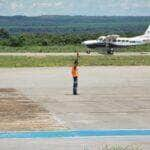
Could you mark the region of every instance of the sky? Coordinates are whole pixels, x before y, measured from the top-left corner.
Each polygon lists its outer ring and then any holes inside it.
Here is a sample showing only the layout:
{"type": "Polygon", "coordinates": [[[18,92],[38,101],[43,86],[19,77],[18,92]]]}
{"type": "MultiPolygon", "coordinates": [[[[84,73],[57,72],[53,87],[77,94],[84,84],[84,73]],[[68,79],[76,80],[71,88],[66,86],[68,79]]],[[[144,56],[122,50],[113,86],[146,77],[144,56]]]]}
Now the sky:
{"type": "Polygon", "coordinates": [[[150,0],[0,0],[0,15],[3,16],[23,15],[28,16],[53,15],[76,15],[97,16],[126,16],[150,16],[150,0]]]}

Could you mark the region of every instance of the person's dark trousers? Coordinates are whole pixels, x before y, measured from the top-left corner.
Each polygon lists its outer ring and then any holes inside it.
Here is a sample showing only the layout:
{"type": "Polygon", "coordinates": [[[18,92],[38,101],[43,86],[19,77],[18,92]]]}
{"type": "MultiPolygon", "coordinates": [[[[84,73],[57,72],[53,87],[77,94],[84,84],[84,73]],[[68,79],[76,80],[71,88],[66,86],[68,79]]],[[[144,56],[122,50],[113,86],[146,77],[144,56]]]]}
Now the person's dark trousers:
{"type": "Polygon", "coordinates": [[[78,77],[73,77],[73,82],[74,80],[73,87],[73,94],[76,95],[77,95],[78,82],[78,77]]]}

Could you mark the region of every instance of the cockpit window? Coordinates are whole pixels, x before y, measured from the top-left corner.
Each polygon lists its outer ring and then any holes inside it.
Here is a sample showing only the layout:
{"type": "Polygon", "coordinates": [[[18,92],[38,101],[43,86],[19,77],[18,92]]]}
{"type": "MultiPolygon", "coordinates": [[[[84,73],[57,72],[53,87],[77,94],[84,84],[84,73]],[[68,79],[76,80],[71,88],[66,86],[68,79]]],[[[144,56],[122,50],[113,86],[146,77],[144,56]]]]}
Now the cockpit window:
{"type": "Polygon", "coordinates": [[[136,41],[130,41],[130,43],[136,43],[136,41]]]}

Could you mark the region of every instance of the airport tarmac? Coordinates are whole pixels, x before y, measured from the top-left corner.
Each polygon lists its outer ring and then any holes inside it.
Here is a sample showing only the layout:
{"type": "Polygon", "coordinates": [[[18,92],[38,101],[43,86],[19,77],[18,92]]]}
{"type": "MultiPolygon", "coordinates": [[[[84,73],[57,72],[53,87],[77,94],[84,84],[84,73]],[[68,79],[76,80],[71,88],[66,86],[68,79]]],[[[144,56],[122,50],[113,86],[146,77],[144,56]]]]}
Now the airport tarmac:
{"type": "MultiPolygon", "coordinates": [[[[39,57],[54,56],[76,56],[76,53],[11,53],[7,52],[9,53],[0,53],[0,56],[20,56],[35,57],[39,57]]],[[[150,52],[117,52],[113,54],[116,56],[150,56],[150,52]]],[[[96,52],[91,52],[90,54],[84,53],[86,52],[82,52],[81,51],[80,56],[102,56],[107,54],[104,54],[96,52]]]]}
{"type": "MultiPolygon", "coordinates": [[[[58,67],[60,68],[26,68],[0,69],[0,88],[6,90],[11,88],[17,91],[17,93],[22,93],[18,95],[23,95],[27,101],[23,101],[25,105],[29,104],[29,101],[37,105],[43,109],[45,114],[51,116],[52,120],[55,120],[56,124],[63,127],[67,129],[136,129],[149,129],[150,127],[150,67],[140,66],[142,67],[80,67],[79,92],[79,96],[72,96],[72,78],[70,72],[71,68],[65,67],[67,68],[58,67]]],[[[40,116],[41,116],[43,112],[38,112],[37,109],[34,113],[39,115],[37,118],[41,120],[40,116]]],[[[31,118],[35,116],[29,112],[25,116],[29,115],[31,118]]],[[[9,98],[14,98],[13,93],[9,93],[11,97],[9,98]]],[[[4,126],[4,122],[0,122],[0,126],[4,126]]],[[[16,114],[21,114],[21,112],[17,112],[18,110],[16,108],[16,114]]],[[[7,122],[8,121],[7,117],[2,119],[7,122]]],[[[4,96],[5,98],[5,95],[9,97],[7,91],[4,96]]],[[[16,93],[14,99],[17,99],[16,93]]],[[[14,108],[13,106],[11,112],[14,108]]],[[[41,127],[42,131],[44,129],[41,127]]],[[[46,130],[50,128],[45,128],[46,130]]]]}
{"type": "Polygon", "coordinates": [[[150,137],[144,138],[146,137],[123,137],[125,138],[117,137],[102,137],[96,138],[98,137],[94,137],[92,138],[67,138],[57,139],[59,138],[53,139],[1,139],[0,142],[0,148],[3,150],[16,150],[20,149],[21,150],[27,150],[25,149],[32,150],[52,150],[50,149],[59,150],[67,150],[65,149],[71,150],[149,150],[150,146],[150,142],[147,140],[150,140],[150,137]],[[112,147],[119,147],[117,148],[119,149],[115,148],[113,149],[112,147]],[[120,147],[122,147],[123,148],[119,148],[120,147]]]}
{"type": "MultiPolygon", "coordinates": [[[[79,91],[79,95],[75,96],[72,95],[72,78],[70,74],[70,67],[38,68],[0,68],[0,100],[0,119],[1,117],[0,128],[1,131],[18,131],[22,130],[26,131],[53,130],[82,130],[89,129],[93,130],[110,129],[149,129],[150,127],[150,67],[142,66],[138,67],[80,67],[79,91]],[[5,112],[9,110],[9,113],[5,112]],[[11,120],[7,119],[11,117],[11,120]]],[[[41,148],[44,142],[49,148],[49,143],[54,142],[54,146],[57,142],[54,140],[45,139],[38,140],[34,139],[29,142],[27,140],[14,140],[0,139],[0,146],[4,149],[9,149],[12,145],[12,148],[18,145],[22,148],[26,141],[32,149],[36,147],[41,143],[41,148]],[[5,144],[9,141],[10,145],[5,144]]],[[[144,144],[145,147],[150,147],[149,137],[143,137],[142,140],[138,140],[130,141],[125,139],[125,144],[139,143],[144,144]]],[[[64,149],[68,146],[68,142],[72,142],[69,146],[77,145],[79,139],[74,140],[66,139],[59,142],[64,144],[64,149]]],[[[79,146],[83,145],[89,142],[90,147],[92,139],[88,139],[88,141],[79,142],[79,146]]],[[[110,140],[104,144],[123,143],[118,140],[115,141],[110,140]]],[[[98,137],[97,141],[101,141],[98,137]]],[[[58,141],[58,149],[60,148],[58,141]]]]}

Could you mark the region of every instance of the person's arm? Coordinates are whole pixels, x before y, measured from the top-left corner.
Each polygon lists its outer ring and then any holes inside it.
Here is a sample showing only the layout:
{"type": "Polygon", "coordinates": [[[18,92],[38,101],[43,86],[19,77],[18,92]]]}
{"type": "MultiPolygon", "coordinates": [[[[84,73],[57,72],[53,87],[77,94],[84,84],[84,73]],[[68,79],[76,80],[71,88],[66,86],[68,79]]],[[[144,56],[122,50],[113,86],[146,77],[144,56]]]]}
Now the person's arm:
{"type": "Polygon", "coordinates": [[[76,59],[79,64],[79,58],[80,56],[78,51],[77,53],[77,59],[76,59]]]}

